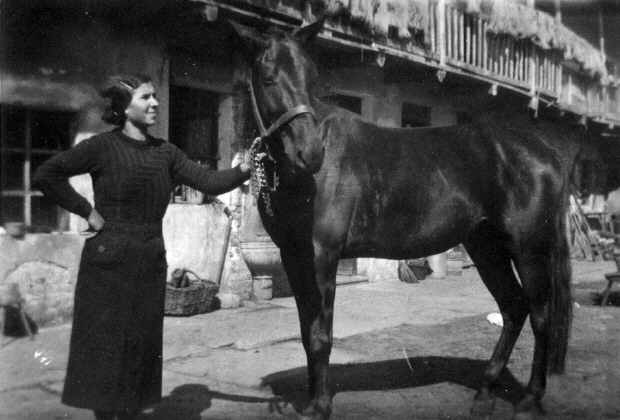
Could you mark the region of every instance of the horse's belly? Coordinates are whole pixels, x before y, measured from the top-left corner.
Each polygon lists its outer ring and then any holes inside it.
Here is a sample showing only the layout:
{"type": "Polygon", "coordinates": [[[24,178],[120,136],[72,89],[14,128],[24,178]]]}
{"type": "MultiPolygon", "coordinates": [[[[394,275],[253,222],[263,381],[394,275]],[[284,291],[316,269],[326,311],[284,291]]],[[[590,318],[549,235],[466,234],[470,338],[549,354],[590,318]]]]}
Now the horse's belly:
{"type": "Polygon", "coordinates": [[[404,259],[419,258],[440,253],[462,242],[462,237],[450,233],[450,235],[431,237],[419,237],[414,240],[401,238],[392,238],[388,241],[379,239],[373,240],[366,239],[361,241],[352,241],[346,244],[343,253],[342,258],[353,258],[360,257],[394,259],[404,259]]]}
{"type": "Polygon", "coordinates": [[[363,217],[356,217],[352,222],[342,256],[347,258],[358,257],[369,257],[394,259],[417,258],[442,252],[464,241],[467,234],[475,222],[469,216],[449,208],[437,208],[430,212],[417,215],[408,212],[383,214],[379,213],[363,217]]]}

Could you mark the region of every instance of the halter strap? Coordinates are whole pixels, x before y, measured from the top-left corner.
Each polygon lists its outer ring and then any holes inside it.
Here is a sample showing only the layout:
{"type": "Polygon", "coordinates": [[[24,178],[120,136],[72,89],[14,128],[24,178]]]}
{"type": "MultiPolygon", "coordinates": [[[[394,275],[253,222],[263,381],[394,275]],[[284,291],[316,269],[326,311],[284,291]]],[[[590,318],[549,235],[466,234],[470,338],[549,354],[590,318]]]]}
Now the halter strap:
{"type": "Polygon", "coordinates": [[[266,138],[272,135],[286,124],[301,115],[308,114],[315,116],[315,113],[312,107],[308,105],[299,105],[292,108],[282,114],[267,128],[266,128],[258,107],[253,82],[253,74],[250,74],[249,79],[249,88],[253,111],[260,133],[260,138],[266,138]]]}

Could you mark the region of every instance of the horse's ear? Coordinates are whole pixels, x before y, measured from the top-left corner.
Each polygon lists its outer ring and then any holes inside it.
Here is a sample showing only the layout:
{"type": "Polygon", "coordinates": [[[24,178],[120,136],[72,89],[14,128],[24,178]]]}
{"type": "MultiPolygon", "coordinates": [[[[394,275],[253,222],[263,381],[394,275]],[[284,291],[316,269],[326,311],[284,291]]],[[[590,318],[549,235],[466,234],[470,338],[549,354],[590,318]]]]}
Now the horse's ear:
{"type": "Polygon", "coordinates": [[[314,39],[322,29],[325,21],[325,17],[323,15],[320,19],[313,23],[296,29],[292,32],[292,36],[296,38],[300,43],[304,44],[314,39]]]}
{"type": "Polygon", "coordinates": [[[229,21],[235,32],[243,42],[246,47],[252,51],[265,49],[267,45],[267,41],[264,35],[254,28],[239,23],[234,21],[229,21]]]}

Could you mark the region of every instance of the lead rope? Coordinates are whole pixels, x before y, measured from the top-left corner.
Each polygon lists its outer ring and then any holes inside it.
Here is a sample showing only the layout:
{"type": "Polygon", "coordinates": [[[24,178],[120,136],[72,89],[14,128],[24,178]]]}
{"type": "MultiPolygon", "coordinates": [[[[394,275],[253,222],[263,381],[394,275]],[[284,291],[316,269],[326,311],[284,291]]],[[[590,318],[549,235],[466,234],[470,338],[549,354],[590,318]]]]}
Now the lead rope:
{"type": "Polygon", "coordinates": [[[273,209],[271,203],[271,192],[275,192],[279,183],[279,178],[277,173],[274,169],[272,185],[270,185],[265,168],[265,162],[270,160],[275,166],[275,161],[271,155],[266,151],[266,146],[261,137],[256,137],[249,149],[251,168],[250,191],[257,201],[261,197],[265,205],[265,211],[270,217],[274,217],[273,209]]]}

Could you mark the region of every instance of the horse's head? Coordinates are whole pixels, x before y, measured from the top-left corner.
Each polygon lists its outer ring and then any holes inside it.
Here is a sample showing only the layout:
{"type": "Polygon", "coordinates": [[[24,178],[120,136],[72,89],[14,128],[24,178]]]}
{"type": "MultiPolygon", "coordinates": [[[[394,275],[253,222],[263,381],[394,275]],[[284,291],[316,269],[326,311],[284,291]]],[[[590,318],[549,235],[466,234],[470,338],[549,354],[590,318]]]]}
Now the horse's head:
{"type": "Polygon", "coordinates": [[[287,33],[282,31],[263,33],[253,28],[230,22],[242,40],[250,57],[250,72],[248,76],[250,94],[253,98],[254,117],[259,125],[263,124],[265,129],[269,132],[269,141],[280,140],[280,145],[293,169],[316,173],[321,166],[324,154],[324,146],[320,135],[318,123],[312,107],[312,87],[317,81],[318,73],[314,64],[302,47],[304,43],[310,40],[322,29],[323,20],[287,33]]]}

